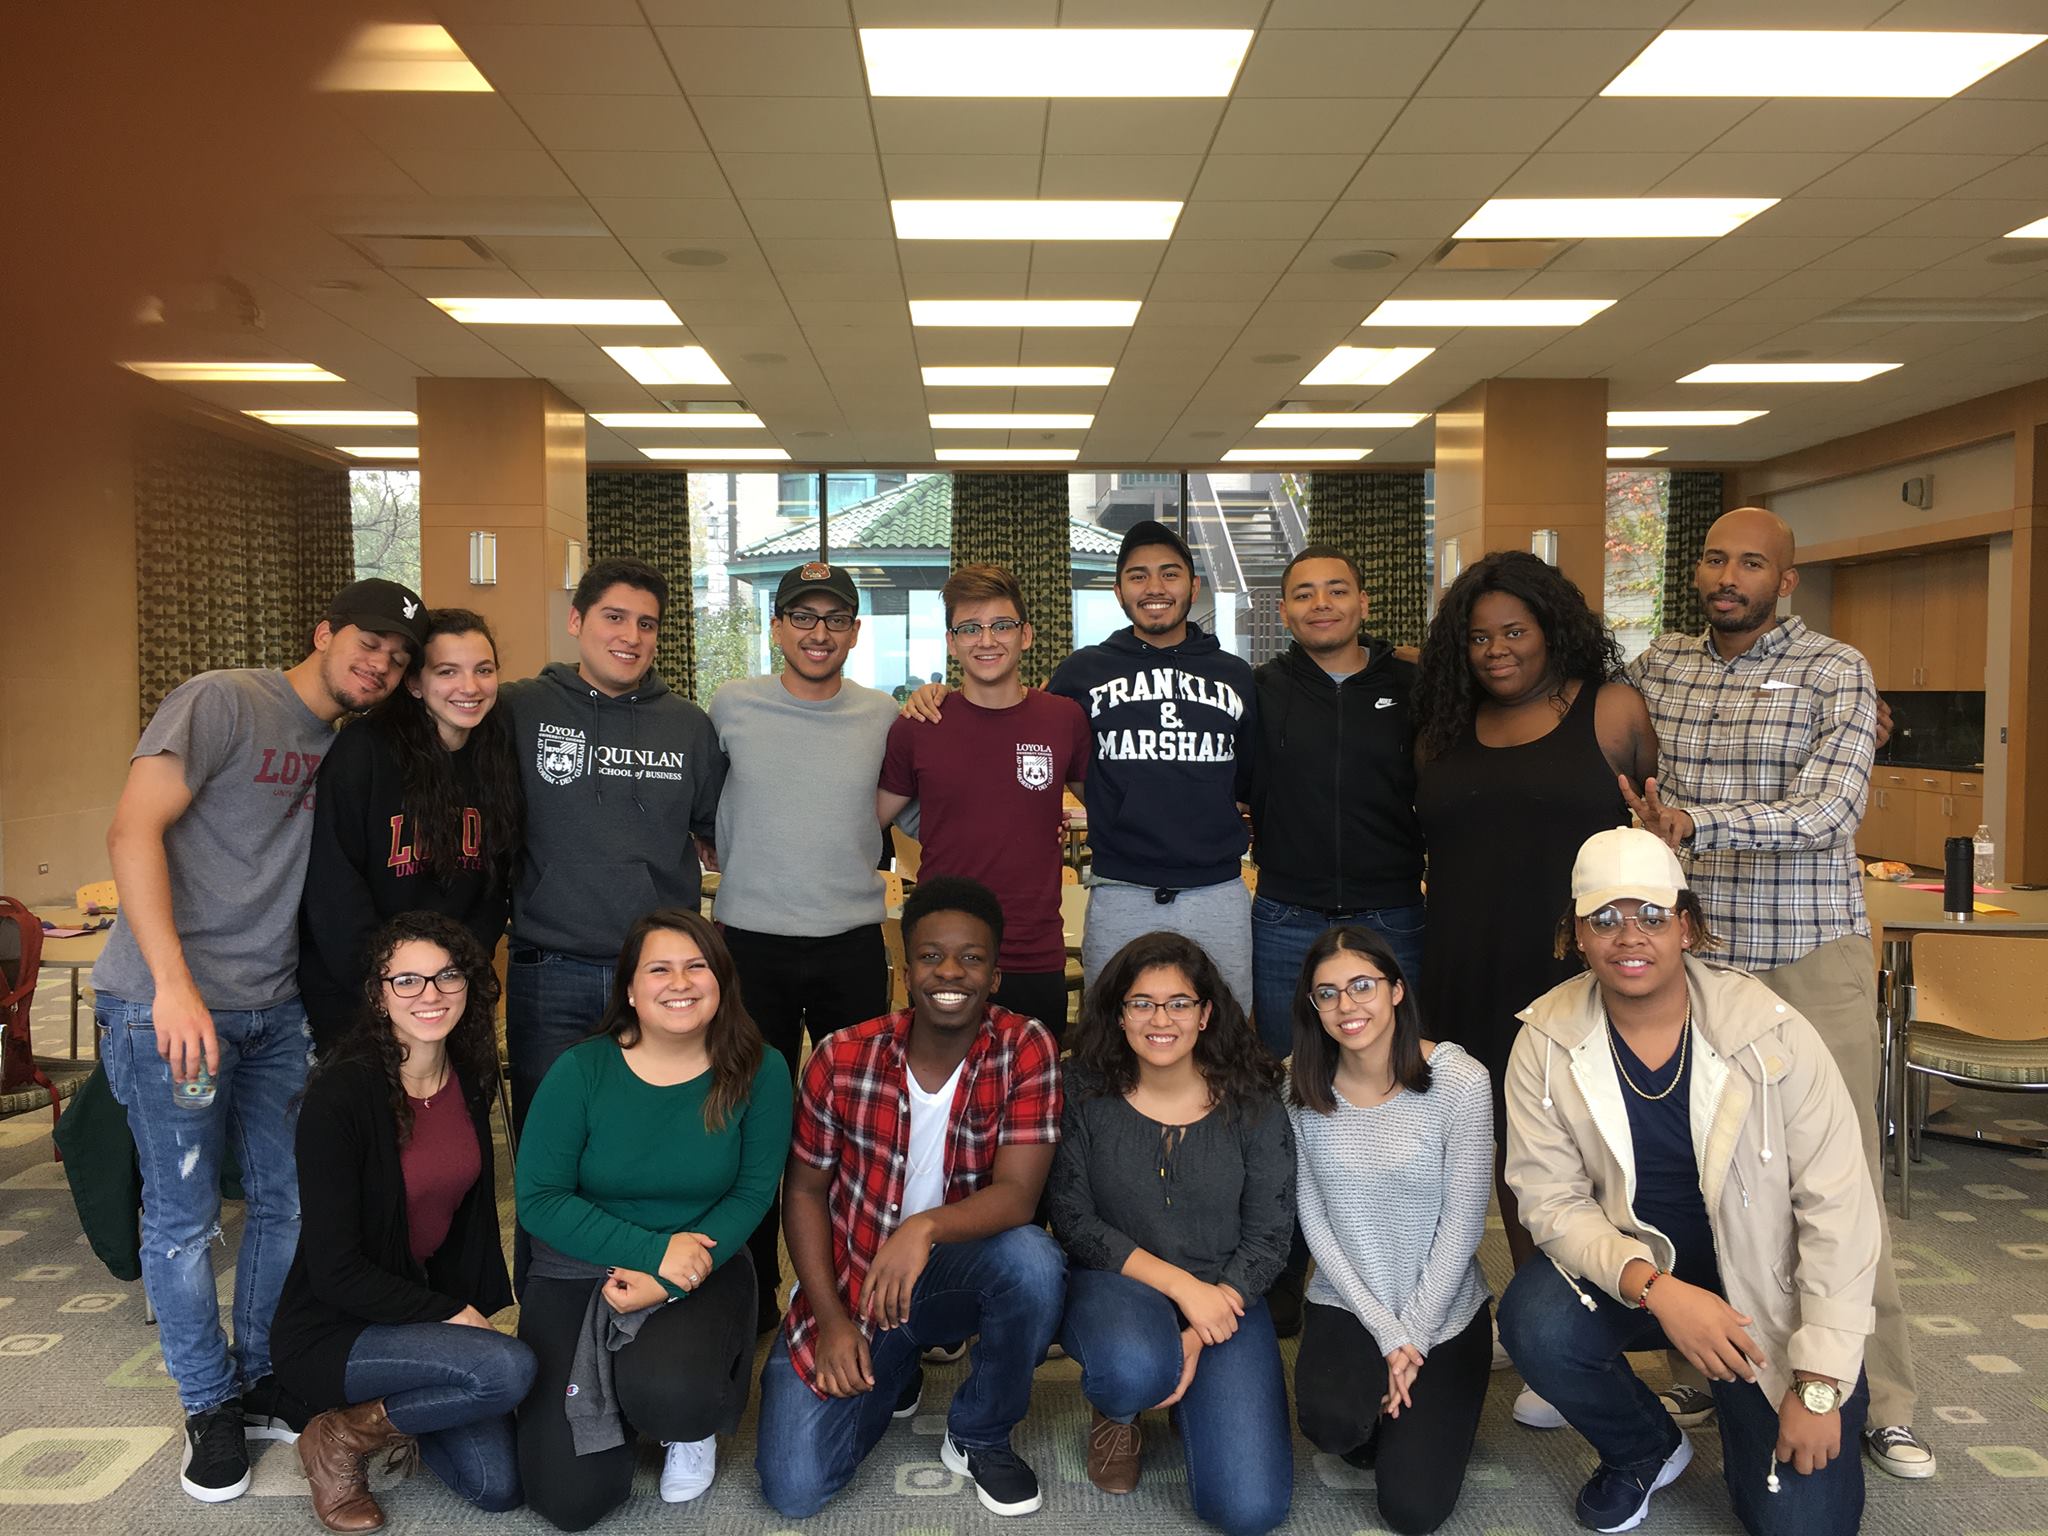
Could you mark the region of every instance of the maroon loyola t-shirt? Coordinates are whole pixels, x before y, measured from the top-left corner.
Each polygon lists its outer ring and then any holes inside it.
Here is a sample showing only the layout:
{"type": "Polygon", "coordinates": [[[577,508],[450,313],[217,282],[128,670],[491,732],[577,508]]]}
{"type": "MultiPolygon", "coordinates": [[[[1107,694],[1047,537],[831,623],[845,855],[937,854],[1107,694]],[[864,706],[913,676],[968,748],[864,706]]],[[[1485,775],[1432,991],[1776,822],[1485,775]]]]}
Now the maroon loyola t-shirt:
{"type": "Polygon", "coordinates": [[[1073,701],[1032,688],[1021,703],[999,711],[972,705],[957,691],[944,700],[942,721],[935,725],[902,718],[891,727],[880,782],[883,790],[920,801],[921,873],[972,877],[994,891],[1004,910],[1005,932],[998,963],[1017,974],[1063,971],[1066,953],[1060,911],[1064,785],[1084,780],[1091,750],[1087,717],[1073,701]]]}

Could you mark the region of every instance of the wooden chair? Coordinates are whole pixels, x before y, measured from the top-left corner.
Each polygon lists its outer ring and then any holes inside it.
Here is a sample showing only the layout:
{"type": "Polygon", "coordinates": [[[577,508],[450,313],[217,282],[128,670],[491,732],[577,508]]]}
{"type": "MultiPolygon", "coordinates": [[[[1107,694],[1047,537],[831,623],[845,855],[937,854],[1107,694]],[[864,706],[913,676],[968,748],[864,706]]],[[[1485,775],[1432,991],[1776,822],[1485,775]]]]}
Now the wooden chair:
{"type": "Polygon", "coordinates": [[[115,880],[106,880],[89,882],[78,887],[75,894],[75,904],[81,913],[89,914],[96,910],[110,911],[118,909],[118,894],[115,880]]]}
{"type": "Polygon", "coordinates": [[[908,1007],[906,959],[902,939],[900,916],[908,885],[915,884],[897,872],[885,871],[882,875],[885,887],[886,914],[882,927],[890,979],[890,1010],[899,1011],[908,1007]]]}
{"type": "MultiPolygon", "coordinates": [[[[2048,1091],[2048,1025],[2043,1022],[2040,1000],[2048,986],[2048,941],[2028,937],[1925,932],[1912,938],[1912,982],[1902,988],[1904,1094],[1901,1134],[1908,1138],[1907,1156],[1901,1164],[1901,1216],[1910,1216],[1910,1166],[1919,1159],[1929,1078],[1982,1088],[2029,1092],[2048,1091]]],[[[2038,1152],[2048,1152],[2048,1141],[2037,1138],[1991,1138],[1978,1134],[1977,1140],[2038,1152]]]]}

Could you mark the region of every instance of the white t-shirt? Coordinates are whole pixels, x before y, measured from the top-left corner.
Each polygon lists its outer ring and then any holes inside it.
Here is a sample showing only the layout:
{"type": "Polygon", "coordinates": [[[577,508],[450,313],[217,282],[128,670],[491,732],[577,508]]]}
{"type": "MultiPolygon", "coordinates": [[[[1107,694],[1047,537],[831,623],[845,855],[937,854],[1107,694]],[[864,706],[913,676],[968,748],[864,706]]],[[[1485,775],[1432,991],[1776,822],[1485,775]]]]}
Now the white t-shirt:
{"type": "Polygon", "coordinates": [[[944,1204],[945,1156],[951,1109],[964,1064],[964,1060],[937,1091],[926,1093],[913,1072],[905,1066],[910,1105],[909,1148],[901,1213],[902,1219],[944,1204]]]}

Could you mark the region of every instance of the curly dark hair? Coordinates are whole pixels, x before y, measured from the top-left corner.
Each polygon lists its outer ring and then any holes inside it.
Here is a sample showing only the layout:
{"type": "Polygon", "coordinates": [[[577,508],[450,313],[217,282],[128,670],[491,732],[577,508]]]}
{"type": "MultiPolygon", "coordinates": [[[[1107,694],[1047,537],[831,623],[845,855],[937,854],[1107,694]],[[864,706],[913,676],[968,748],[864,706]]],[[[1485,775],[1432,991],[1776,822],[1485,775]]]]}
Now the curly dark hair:
{"type": "Polygon", "coordinates": [[[1123,1097],[1135,1088],[1140,1068],[1122,1028],[1123,1000],[1145,970],[1175,968],[1185,976],[1198,999],[1211,1005],[1208,1027],[1198,1036],[1193,1058],[1208,1087],[1211,1105],[1220,1108],[1227,1118],[1254,1117],[1278,1101],[1283,1069],[1266,1051],[1212,959],[1200,946],[1181,934],[1161,931],[1135,937],[1112,956],[1087,992],[1071,1044],[1073,1059],[1097,1078],[1101,1094],[1123,1097]]]}
{"type": "Polygon", "coordinates": [[[938,875],[919,881],[904,901],[900,920],[901,938],[907,952],[915,928],[926,917],[936,912],[957,911],[984,922],[990,930],[992,947],[999,951],[1004,933],[1004,915],[999,899],[984,885],[968,877],[938,875]]]}
{"type": "Polygon", "coordinates": [[[463,924],[443,914],[413,910],[388,919],[373,932],[364,948],[369,963],[364,982],[364,1000],[346,1034],[318,1058],[314,1078],[346,1062],[368,1063],[384,1075],[401,1148],[410,1141],[415,1118],[400,1075],[407,1049],[398,1039],[382,1001],[383,978],[398,947],[413,940],[440,946],[468,982],[462,1015],[444,1043],[451,1066],[472,1109],[487,1105],[499,1090],[499,1059],[494,1018],[501,989],[490,957],[463,924]]]}
{"type": "Polygon", "coordinates": [[[1554,567],[1526,550],[1492,552],[1462,572],[1445,594],[1428,629],[1419,660],[1412,705],[1419,720],[1419,753],[1425,763],[1439,758],[1463,741],[1484,695],[1467,654],[1472,612],[1479,598],[1495,591],[1519,599],[1533,613],[1548,649],[1550,693],[1562,704],[1567,683],[1597,686],[1621,677],[1624,657],[1611,631],[1591,609],[1577,586],[1554,567]]]}
{"type": "Polygon", "coordinates": [[[437,608],[428,612],[427,640],[411,663],[404,683],[370,710],[357,727],[379,730],[393,747],[401,766],[404,808],[413,823],[415,856],[433,879],[445,887],[465,845],[465,818],[472,809],[481,817],[480,835],[494,882],[510,885],[522,853],[524,837],[524,795],[510,726],[501,708],[492,707],[472,730],[462,758],[468,774],[460,773],[423,701],[409,690],[425,666],[425,652],[436,636],[478,633],[490,644],[494,660],[498,650],[493,632],[483,616],[463,608],[437,608]]]}
{"type": "Polygon", "coordinates": [[[1420,1094],[1430,1090],[1432,1071],[1421,1049],[1422,1027],[1416,980],[1406,976],[1395,953],[1382,936],[1361,924],[1332,926],[1314,941],[1305,957],[1291,1006],[1293,1046],[1290,1062],[1290,1102],[1326,1115],[1336,1108],[1333,1084],[1340,1050],[1326,1030],[1310,996],[1317,968],[1337,953],[1352,953],[1370,962],[1387,983],[1402,987],[1401,999],[1393,1005],[1393,1031],[1390,1054],[1393,1077],[1404,1089],[1420,1094]]]}
{"type": "Polygon", "coordinates": [[[607,1006],[593,1035],[608,1035],[624,1049],[638,1043],[642,1029],[629,995],[647,939],[656,932],[675,932],[697,945],[719,987],[720,1003],[705,1035],[712,1080],[703,1108],[703,1121],[708,1132],[721,1132],[732,1113],[747,1101],[766,1049],[763,1035],[744,1006],[736,966],[717,927],[699,913],[677,908],[659,908],[643,916],[627,931],[616,965],[607,1006]]]}

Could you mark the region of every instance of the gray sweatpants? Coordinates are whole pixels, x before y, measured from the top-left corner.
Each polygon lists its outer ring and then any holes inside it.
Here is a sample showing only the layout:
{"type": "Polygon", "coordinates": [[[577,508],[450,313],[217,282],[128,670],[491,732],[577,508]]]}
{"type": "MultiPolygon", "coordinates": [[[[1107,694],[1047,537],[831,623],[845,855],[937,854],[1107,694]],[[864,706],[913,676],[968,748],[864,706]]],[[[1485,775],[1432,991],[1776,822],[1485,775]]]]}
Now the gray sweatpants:
{"type": "Polygon", "coordinates": [[[1094,885],[1090,890],[1083,937],[1082,961],[1088,987],[1117,951],[1134,938],[1159,930],[1181,934],[1201,946],[1213,960],[1239,1004],[1249,1015],[1254,995],[1249,891],[1241,880],[1233,879],[1215,885],[1180,891],[1171,902],[1159,903],[1152,888],[1113,884],[1094,885]]]}

